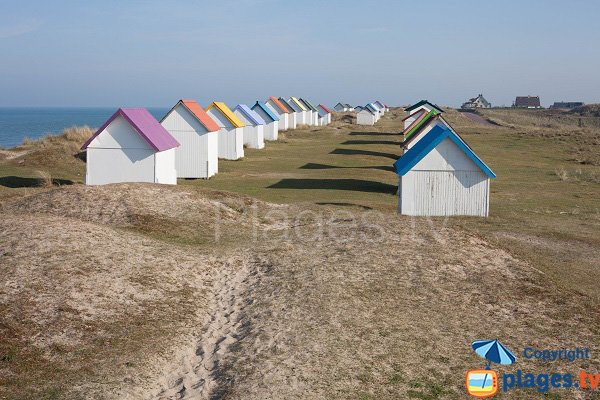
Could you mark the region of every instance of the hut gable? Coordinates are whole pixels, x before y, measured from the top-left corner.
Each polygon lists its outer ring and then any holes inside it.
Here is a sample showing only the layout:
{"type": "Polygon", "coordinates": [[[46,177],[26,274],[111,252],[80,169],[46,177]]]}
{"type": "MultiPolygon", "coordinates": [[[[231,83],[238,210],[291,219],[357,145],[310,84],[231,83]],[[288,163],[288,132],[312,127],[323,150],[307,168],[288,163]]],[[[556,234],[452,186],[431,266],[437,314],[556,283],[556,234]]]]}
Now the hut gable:
{"type": "Polygon", "coordinates": [[[258,100],[252,108],[252,110],[256,111],[257,109],[263,112],[263,120],[266,115],[271,121],[267,121],[265,122],[270,122],[279,121],[279,117],[263,102],[259,101],[258,100]]]}
{"type": "Polygon", "coordinates": [[[289,113],[293,113],[295,112],[293,108],[284,98],[280,97],[278,99],[281,104],[288,109],[289,113]]]}
{"type": "Polygon", "coordinates": [[[435,109],[436,111],[441,113],[444,112],[440,107],[426,100],[420,100],[420,101],[412,105],[405,108],[405,111],[410,113],[412,111],[417,109],[421,107],[425,107],[429,110],[435,109]]]}
{"type": "Polygon", "coordinates": [[[148,146],[158,152],[168,150],[179,146],[177,140],[164,128],[160,124],[145,108],[119,108],[92,136],[89,140],[84,143],[81,149],[85,151],[88,147],[107,148],[147,148],[148,146]],[[134,132],[139,135],[129,135],[128,132],[134,132]],[[134,130],[127,129],[127,125],[134,130]]]}
{"type": "Polygon", "coordinates": [[[224,102],[212,102],[206,109],[207,112],[213,109],[219,112],[213,114],[218,120],[220,122],[219,126],[225,126],[226,124],[225,120],[229,121],[230,124],[235,128],[243,128],[244,124],[239,119],[227,106],[224,102]]]}
{"type": "Polygon", "coordinates": [[[285,104],[284,104],[278,99],[273,96],[270,96],[269,99],[271,103],[275,105],[280,113],[289,113],[290,111],[285,104]]]}
{"type": "Polygon", "coordinates": [[[395,170],[398,175],[402,176],[414,169],[428,170],[426,169],[453,171],[463,170],[468,171],[479,169],[490,178],[496,178],[495,174],[473,151],[461,138],[450,129],[442,126],[436,126],[415,145],[394,163],[395,170]]]}
{"type": "MultiPolygon", "coordinates": [[[[201,125],[207,132],[215,132],[220,129],[219,125],[200,107],[196,101],[192,100],[179,100],[172,109],[168,111],[166,115],[162,118],[160,122],[163,127],[168,130],[174,129],[181,130],[181,127],[171,126],[170,117],[174,112],[178,112],[185,120],[188,117],[201,125]]],[[[195,129],[192,125],[194,124],[191,120],[188,123],[190,129],[195,129]]]]}
{"type": "Polygon", "coordinates": [[[260,125],[265,125],[266,123],[263,118],[260,117],[257,113],[250,109],[247,105],[243,104],[238,104],[234,110],[234,114],[237,110],[237,112],[244,116],[248,124],[255,126],[260,125]]]}
{"type": "Polygon", "coordinates": [[[300,109],[300,111],[308,111],[308,109],[303,103],[299,101],[300,100],[294,97],[290,97],[290,102],[291,102],[297,105],[300,109]]]}

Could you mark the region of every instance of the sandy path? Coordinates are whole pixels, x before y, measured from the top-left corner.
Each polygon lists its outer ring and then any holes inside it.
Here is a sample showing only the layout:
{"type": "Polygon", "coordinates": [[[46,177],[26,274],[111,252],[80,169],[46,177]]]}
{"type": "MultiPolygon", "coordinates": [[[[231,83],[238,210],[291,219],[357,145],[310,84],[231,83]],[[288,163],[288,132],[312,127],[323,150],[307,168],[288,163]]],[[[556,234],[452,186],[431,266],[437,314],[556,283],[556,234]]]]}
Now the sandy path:
{"type": "Polygon", "coordinates": [[[494,127],[495,125],[485,118],[477,114],[469,112],[464,112],[460,113],[467,118],[471,121],[482,125],[494,127]]]}

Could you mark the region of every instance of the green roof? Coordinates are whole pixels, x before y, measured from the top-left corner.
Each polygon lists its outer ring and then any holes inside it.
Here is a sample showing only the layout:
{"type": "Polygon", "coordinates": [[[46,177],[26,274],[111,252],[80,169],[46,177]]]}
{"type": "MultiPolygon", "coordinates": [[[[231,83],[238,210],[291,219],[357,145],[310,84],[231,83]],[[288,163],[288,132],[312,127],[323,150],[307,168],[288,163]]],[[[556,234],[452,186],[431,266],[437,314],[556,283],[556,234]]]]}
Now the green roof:
{"type": "Polygon", "coordinates": [[[412,135],[419,131],[423,127],[436,115],[440,113],[433,109],[425,115],[425,117],[418,123],[403,135],[405,135],[405,140],[409,139],[412,135]]]}
{"type": "Polygon", "coordinates": [[[405,107],[405,111],[409,112],[417,108],[426,104],[427,104],[432,107],[431,108],[436,110],[440,113],[444,112],[440,107],[434,104],[433,104],[426,100],[422,100],[418,102],[406,108],[405,107]]]}

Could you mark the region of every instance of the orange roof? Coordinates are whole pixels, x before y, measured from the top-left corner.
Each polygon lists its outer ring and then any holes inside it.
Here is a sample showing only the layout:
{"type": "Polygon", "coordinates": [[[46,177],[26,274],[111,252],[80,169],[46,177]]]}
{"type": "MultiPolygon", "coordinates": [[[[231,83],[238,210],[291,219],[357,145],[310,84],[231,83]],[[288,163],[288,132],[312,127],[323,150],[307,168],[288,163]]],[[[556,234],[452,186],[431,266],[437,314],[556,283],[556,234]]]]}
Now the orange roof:
{"type": "Polygon", "coordinates": [[[269,99],[279,107],[284,113],[289,113],[290,111],[276,98],[272,96],[270,96],[269,99]]]}
{"type": "Polygon", "coordinates": [[[204,125],[207,130],[212,132],[221,130],[217,124],[198,104],[195,100],[191,100],[180,100],[181,103],[204,125]]]}

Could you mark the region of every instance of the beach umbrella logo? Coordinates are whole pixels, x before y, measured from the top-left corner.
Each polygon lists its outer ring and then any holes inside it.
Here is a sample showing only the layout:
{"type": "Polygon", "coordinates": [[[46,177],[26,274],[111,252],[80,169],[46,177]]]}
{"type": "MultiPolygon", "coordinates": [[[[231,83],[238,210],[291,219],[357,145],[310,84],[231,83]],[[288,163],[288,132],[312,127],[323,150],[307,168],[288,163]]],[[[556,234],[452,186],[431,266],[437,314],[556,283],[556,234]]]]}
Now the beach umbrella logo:
{"type": "Polygon", "coordinates": [[[498,377],[496,372],[490,369],[491,363],[509,365],[515,362],[516,358],[514,354],[497,340],[475,340],[471,345],[473,350],[481,357],[487,360],[485,369],[469,370],[466,375],[466,387],[469,395],[479,398],[486,398],[496,395],[498,388],[498,377]]]}

